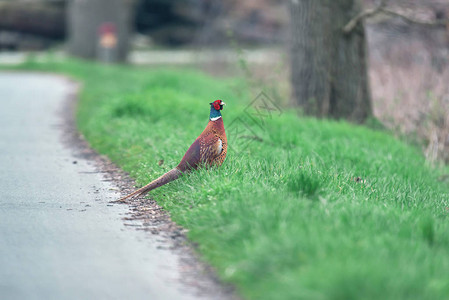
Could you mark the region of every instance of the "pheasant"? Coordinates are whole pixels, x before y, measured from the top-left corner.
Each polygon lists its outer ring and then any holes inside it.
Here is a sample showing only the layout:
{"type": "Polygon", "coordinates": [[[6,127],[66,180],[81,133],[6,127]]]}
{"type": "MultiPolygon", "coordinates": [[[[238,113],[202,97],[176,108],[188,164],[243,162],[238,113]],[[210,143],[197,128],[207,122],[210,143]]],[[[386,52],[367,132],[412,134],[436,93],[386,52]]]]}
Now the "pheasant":
{"type": "Polygon", "coordinates": [[[189,148],[178,165],[174,168],[158,178],[152,181],[146,185],[130,194],[119,199],[115,202],[122,202],[129,198],[143,195],[154,189],[166,184],[180,177],[183,173],[188,172],[201,166],[213,166],[211,165],[221,166],[227,154],[227,141],[221,111],[226,104],[220,99],[210,103],[210,115],[208,124],[204,130],[193,143],[189,148]]]}

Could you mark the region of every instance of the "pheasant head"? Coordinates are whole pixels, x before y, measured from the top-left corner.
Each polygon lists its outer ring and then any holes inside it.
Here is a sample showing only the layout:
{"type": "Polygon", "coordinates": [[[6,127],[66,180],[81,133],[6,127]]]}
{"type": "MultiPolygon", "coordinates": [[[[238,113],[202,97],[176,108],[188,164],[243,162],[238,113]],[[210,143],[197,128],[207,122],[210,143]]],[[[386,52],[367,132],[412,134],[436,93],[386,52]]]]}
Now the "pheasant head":
{"type": "Polygon", "coordinates": [[[223,108],[224,105],[227,105],[221,100],[217,100],[211,103],[210,104],[211,107],[210,112],[210,119],[211,121],[215,121],[221,118],[221,112],[220,112],[223,108]]]}

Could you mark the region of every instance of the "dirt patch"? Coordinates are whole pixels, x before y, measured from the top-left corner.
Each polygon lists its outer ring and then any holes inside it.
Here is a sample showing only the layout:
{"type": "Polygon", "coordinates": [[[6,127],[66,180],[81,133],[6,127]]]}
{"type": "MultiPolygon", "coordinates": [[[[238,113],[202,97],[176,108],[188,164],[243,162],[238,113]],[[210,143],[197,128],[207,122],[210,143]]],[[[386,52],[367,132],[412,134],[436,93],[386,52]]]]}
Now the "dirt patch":
{"type": "MultiPolygon", "coordinates": [[[[157,237],[157,241],[163,246],[159,246],[174,252],[179,256],[179,267],[181,274],[181,281],[185,284],[186,288],[200,298],[213,299],[239,299],[236,295],[232,286],[221,283],[212,268],[203,262],[195,250],[194,244],[187,239],[185,229],[179,226],[171,220],[169,214],[153,200],[141,197],[140,198],[126,201],[122,204],[112,203],[108,205],[128,205],[129,211],[123,219],[124,225],[142,231],[149,239],[157,237]]],[[[120,192],[122,196],[130,193],[135,190],[135,181],[125,172],[103,155],[99,154],[91,148],[88,143],[78,131],[75,125],[75,114],[80,84],[63,76],[73,88],[63,106],[61,113],[64,120],[64,130],[63,141],[69,148],[74,150],[74,156],[92,161],[98,173],[102,174],[105,181],[111,182],[120,192]]]]}

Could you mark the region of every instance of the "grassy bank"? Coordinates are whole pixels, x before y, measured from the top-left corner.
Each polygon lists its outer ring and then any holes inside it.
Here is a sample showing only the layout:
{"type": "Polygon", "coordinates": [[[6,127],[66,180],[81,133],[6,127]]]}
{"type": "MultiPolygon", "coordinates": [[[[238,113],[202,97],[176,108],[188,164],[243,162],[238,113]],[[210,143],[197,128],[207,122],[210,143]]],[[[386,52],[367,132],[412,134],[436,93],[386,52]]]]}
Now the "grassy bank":
{"type": "MultiPolygon", "coordinates": [[[[301,118],[291,111],[286,111],[267,120],[262,130],[253,128],[259,139],[252,139],[239,149],[231,149],[222,168],[197,171],[150,193],[171,215],[174,221],[189,230],[189,238],[198,244],[198,250],[209,263],[214,266],[223,280],[233,283],[244,297],[251,299],[446,299],[449,294],[449,189],[447,182],[438,181],[442,171],[427,167],[420,151],[399,141],[388,134],[340,122],[301,118]]],[[[139,184],[144,184],[174,167],[207,123],[210,100],[222,99],[228,104],[223,113],[226,127],[239,117],[243,118],[246,105],[253,99],[241,79],[215,79],[195,71],[183,69],[143,69],[103,66],[73,61],[56,64],[27,63],[23,68],[66,73],[84,83],[77,118],[79,128],[94,148],[107,155],[135,178],[139,184]]],[[[228,131],[228,140],[234,140],[228,131]]]]}

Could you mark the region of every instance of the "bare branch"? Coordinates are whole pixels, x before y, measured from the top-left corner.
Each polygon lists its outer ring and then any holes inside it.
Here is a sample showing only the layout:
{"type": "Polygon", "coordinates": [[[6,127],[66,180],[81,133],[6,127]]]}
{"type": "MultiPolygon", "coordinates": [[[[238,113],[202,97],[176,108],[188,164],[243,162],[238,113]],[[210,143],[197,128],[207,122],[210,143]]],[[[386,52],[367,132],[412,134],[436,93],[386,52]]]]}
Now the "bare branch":
{"type": "Polygon", "coordinates": [[[381,8],[380,11],[381,12],[388,15],[396,17],[398,17],[409,23],[410,23],[427,26],[439,26],[449,24],[449,19],[442,19],[431,21],[419,20],[394,11],[386,8],[381,8]]]}
{"type": "Polygon", "coordinates": [[[387,0],[381,0],[378,5],[375,8],[363,11],[349,21],[343,28],[343,32],[347,34],[351,32],[357,25],[360,21],[364,19],[372,16],[382,11],[386,4],[387,0]]]}
{"type": "Polygon", "coordinates": [[[347,34],[351,32],[357,25],[363,19],[371,17],[377,14],[382,13],[394,17],[398,17],[409,23],[417,24],[425,26],[438,26],[445,25],[449,24],[449,19],[440,19],[433,21],[428,21],[416,19],[390,9],[386,8],[386,4],[387,0],[381,0],[375,8],[366,10],[362,12],[349,21],[343,28],[343,32],[347,34]]]}

